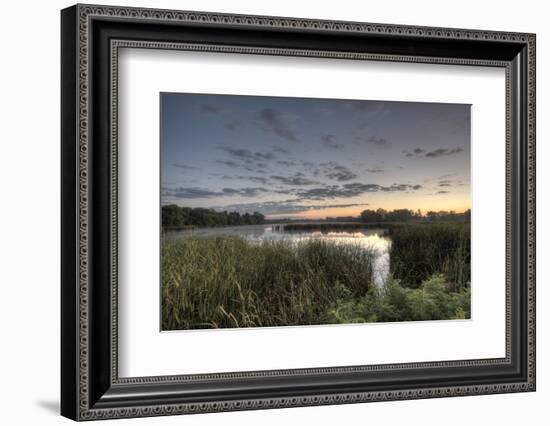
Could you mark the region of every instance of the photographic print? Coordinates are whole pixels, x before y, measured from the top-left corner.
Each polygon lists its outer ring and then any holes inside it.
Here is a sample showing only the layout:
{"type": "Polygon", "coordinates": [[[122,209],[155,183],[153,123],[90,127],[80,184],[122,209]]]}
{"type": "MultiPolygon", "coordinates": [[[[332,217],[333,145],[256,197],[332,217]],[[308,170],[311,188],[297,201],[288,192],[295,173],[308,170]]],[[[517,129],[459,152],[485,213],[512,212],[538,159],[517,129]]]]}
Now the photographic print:
{"type": "Polygon", "coordinates": [[[290,326],[461,319],[470,319],[470,235],[471,199],[470,176],[470,105],[460,104],[174,93],[160,93],[161,197],[161,330],[173,330],[290,326]]]}

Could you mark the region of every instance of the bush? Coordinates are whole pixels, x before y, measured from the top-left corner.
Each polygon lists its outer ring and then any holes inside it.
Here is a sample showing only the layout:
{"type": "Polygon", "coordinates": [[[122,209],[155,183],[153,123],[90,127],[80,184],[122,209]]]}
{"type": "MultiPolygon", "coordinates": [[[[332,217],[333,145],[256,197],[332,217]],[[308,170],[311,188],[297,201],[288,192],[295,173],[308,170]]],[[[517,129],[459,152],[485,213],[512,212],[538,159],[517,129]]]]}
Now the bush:
{"type": "Polygon", "coordinates": [[[403,321],[461,319],[470,318],[470,289],[466,288],[458,292],[453,292],[442,274],[437,274],[424,281],[418,289],[412,289],[403,287],[398,280],[389,280],[384,290],[371,289],[363,298],[354,298],[348,293],[341,291],[334,307],[327,312],[326,323],[396,322],[403,321]]]}

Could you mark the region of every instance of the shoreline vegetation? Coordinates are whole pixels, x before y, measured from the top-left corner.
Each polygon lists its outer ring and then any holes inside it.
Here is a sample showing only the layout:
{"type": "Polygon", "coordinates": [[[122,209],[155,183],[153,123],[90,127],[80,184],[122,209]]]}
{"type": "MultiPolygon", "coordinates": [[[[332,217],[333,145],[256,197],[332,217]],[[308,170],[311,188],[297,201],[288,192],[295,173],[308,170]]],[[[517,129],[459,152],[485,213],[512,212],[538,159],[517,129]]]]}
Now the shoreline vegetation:
{"type": "MultiPolygon", "coordinates": [[[[362,214],[353,222],[318,221],[310,223],[290,223],[296,231],[310,231],[322,224],[326,230],[344,230],[351,224],[356,229],[373,226],[391,228],[390,273],[383,289],[377,289],[373,282],[375,252],[353,244],[336,244],[321,240],[308,240],[295,245],[288,241],[266,241],[256,244],[239,237],[186,238],[162,242],[162,330],[172,330],[307,325],[457,319],[470,319],[470,234],[469,213],[440,212],[433,216],[416,214],[412,212],[399,218],[362,214]]],[[[243,223],[255,215],[239,215],[243,223]]]]}
{"type": "Polygon", "coordinates": [[[166,205],[162,206],[161,215],[162,226],[163,230],[182,230],[206,227],[240,226],[243,225],[256,225],[265,223],[265,216],[257,212],[240,214],[239,212],[217,211],[213,209],[199,208],[182,207],[175,205],[166,205]]]}
{"type": "Polygon", "coordinates": [[[397,209],[389,211],[384,209],[370,210],[363,210],[359,216],[335,217],[328,217],[323,220],[285,218],[281,219],[269,219],[259,212],[247,213],[242,214],[234,211],[218,211],[213,209],[184,207],[171,204],[162,206],[161,213],[162,231],[170,231],[189,230],[208,227],[220,227],[254,225],[259,225],[263,224],[283,227],[285,231],[302,231],[340,229],[362,229],[380,227],[391,228],[405,224],[436,223],[470,223],[470,209],[460,213],[452,211],[428,211],[425,216],[419,211],[415,211],[408,209],[397,209]]]}

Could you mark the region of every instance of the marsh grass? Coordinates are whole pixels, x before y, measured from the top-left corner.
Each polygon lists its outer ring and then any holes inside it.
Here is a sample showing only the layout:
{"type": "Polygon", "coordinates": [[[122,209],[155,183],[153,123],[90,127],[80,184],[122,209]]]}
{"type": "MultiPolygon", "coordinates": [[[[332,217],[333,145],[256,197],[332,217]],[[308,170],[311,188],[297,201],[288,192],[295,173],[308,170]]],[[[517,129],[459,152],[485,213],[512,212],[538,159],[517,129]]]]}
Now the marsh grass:
{"type": "Polygon", "coordinates": [[[456,290],[463,289],[469,286],[470,278],[470,224],[422,224],[395,228],[392,232],[391,237],[392,243],[390,251],[390,266],[393,277],[399,279],[404,287],[418,288],[422,282],[437,273],[444,274],[449,282],[456,290]]]}
{"type": "Polygon", "coordinates": [[[343,286],[347,289],[352,297],[363,297],[372,285],[374,253],[359,246],[347,244],[335,244],[319,240],[312,240],[296,244],[289,241],[266,241],[256,245],[240,238],[211,238],[207,239],[186,239],[162,243],[162,326],[163,330],[206,328],[244,327],[324,324],[328,310],[338,301],[338,289],[343,286]]]}
{"type": "Polygon", "coordinates": [[[392,229],[392,243],[390,251],[390,275],[383,290],[375,288],[372,277],[376,252],[355,243],[336,243],[319,239],[311,239],[298,242],[287,240],[251,242],[239,237],[197,238],[162,241],[162,330],[332,324],[360,322],[383,322],[454,319],[470,318],[470,228],[468,224],[430,224],[406,226],[392,229]]]}

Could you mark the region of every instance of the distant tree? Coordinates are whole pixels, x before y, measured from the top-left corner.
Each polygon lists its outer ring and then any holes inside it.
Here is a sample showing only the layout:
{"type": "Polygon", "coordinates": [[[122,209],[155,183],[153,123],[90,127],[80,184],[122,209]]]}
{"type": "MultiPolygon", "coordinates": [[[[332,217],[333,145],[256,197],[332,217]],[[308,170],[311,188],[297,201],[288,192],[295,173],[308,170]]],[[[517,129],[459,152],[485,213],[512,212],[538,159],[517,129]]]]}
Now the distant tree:
{"type": "Polygon", "coordinates": [[[230,212],[226,211],[219,212],[213,209],[199,208],[180,207],[176,205],[167,205],[162,207],[161,218],[163,228],[180,228],[189,226],[200,227],[209,227],[232,226],[256,224],[260,224],[265,223],[265,216],[257,212],[241,214],[234,211],[230,212]]]}
{"type": "Polygon", "coordinates": [[[434,211],[428,211],[426,215],[428,219],[428,221],[433,222],[437,221],[438,215],[438,213],[434,211]]]}
{"type": "Polygon", "coordinates": [[[168,206],[163,206],[162,211],[162,221],[163,225],[168,226],[181,226],[179,218],[179,210],[178,206],[174,205],[166,205],[168,206]]]}
{"type": "Polygon", "coordinates": [[[261,224],[265,222],[265,217],[264,215],[257,212],[255,212],[252,214],[252,218],[253,224],[261,224]]]}
{"type": "Polygon", "coordinates": [[[388,212],[385,209],[379,208],[376,211],[376,213],[380,215],[381,219],[381,220],[385,220],[388,212]]]}
{"type": "Polygon", "coordinates": [[[406,209],[397,209],[387,213],[386,217],[388,221],[397,222],[405,222],[409,221],[414,218],[414,213],[412,210],[406,209]]]}
{"type": "Polygon", "coordinates": [[[368,210],[363,210],[360,214],[361,221],[365,223],[370,223],[381,222],[383,219],[381,212],[367,209],[368,210]]]}
{"type": "Polygon", "coordinates": [[[458,213],[455,211],[428,211],[424,217],[420,209],[415,210],[405,209],[397,209],[389,211],[382,209],[373,210],[368,209],[362,211],[359,216],[359,221],[366,223],[389,222],[408,222],[413,221],[418,222],[422,221],[435,222],[469,222],[471,213],[469,209],[462,213],[458,213]]]}
{"type": "Polygon", "coordinates": [[[427,217],[428,221],[433,222],[469,222],[470,218],[470,211],[469,209],[462,213],[458,213],[452,210],[450,211],[427,211],[427,217]]]}

